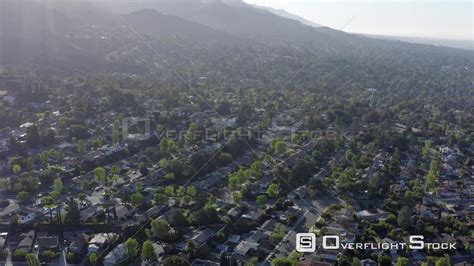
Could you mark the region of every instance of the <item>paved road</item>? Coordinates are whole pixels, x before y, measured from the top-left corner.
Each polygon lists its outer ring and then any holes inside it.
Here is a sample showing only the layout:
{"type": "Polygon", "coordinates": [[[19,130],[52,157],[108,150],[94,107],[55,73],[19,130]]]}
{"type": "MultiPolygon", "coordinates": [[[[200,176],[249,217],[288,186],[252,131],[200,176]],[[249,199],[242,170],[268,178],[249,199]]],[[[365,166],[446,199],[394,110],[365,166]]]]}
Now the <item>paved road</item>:
{"type": "Polygon", "coordinates": [[[60,266],[67,266],[68,264],[66,260],[66,254],[65,249],[64,247],[61,251],[58,264],[60,266]]]}
{"type": "Polygon", "coordinates": [[[12,254],[8,248],[7,250],[8,254],[7,256],[5,265],[7,266],[11,266],[13,265],[12,262],[12,254]]]}
{"type": "Polygon", "coordinates": [[[341,200],[333,195],[329,193],[324,195],[321,199],[315,200],[296,200],[295,205],[303,210],[305,210],[303,214],[285,236],[280,243],[278,243],[272,252],[268,255],[266,259],[262,264],[265,265],[271,265],[272,255],[276,258],[279,257],[287,257],[291,252],[295,250],[296,244],[296,233],[308,232],[310,228],[314,225],[326,208],[333,204],[341,204],[341,200]]]}

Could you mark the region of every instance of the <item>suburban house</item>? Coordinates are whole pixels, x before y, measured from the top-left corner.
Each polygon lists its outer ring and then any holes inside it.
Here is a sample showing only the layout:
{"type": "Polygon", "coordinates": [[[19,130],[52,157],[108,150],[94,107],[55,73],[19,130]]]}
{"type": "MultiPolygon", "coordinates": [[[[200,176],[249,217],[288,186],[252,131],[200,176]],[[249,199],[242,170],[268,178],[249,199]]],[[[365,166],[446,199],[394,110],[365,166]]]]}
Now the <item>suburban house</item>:
{"type": "Polygon", "coordinates": [[[35,246],[36,245],[40,251],[49,250],[53,251],[57,251],[59,247],[59,238],[56,236],[43,236],[41,237],[37,237],[35,246]]]}
{"type": "Polygon", "coordinates": [[[105,256],[103,263],[104,266],[113,266],[118,265],[122,262],[128,258],[127,254],[125,244],[122,243],[117,246],[105,256]]]}

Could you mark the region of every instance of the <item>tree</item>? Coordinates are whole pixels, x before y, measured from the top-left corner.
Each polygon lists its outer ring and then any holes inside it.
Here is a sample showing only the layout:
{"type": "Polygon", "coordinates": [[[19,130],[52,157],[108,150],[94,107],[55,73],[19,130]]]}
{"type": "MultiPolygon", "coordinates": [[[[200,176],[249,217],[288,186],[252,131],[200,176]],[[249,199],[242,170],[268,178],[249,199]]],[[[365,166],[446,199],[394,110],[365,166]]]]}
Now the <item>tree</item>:
{"type": "Polygon", "coordinates": [[[39,131],[37,125],[34,124],[27,128],[27,142],[29,147],[34,147],[40,144],[40,138],[39,131]]]}
{"type": "Polygon", "coordinates": [[[435,265],[437,260],[436,257],[428,256],[424,262],[423,261],[421,265],[424,266],[431,266],[435,265]]]}
{"type": "Polygon", "coordinates": [[[153,200],[154,198],[155,203],[159,204],[163,204],[167,202],[168,201],[168,197],[162,193],[158,192],[157,191],[154,195],[153,200]]]}
{"type": "Polygon", "coordinates": [[[153,245],[152,241],[148,240],[147,240],[143,243],[142,248],[141,257],[143,261],[148,262],[152,261],[156,259],[157,255],[153,246],[153,245]]]}
{"type": "Polygon", "coordinates": [[[39,158],[40,158],[40,162],[44,164],[47,163],[48,159],[49,161],[50,153],[47,151],[43,151],[45,152],[40,153],[39,158]]]}
{"type": "Polygon", "coordinates": [[[27,168],[30,169],[34,167],[35,163],[35,161],[33,157],[28,157],[26,161],[27,168]]]}
{"type": "Polygon", "coordinates": [[[391,266],[391,264],[392,266],[391,259],[390,257],[386,255],[383,255],[378,257],[378,265],[381,266],[391,266]]]}
{"type": "Polygon", "coordinates": [[[276,198],[278,195],[279,189],[279,185],[275,183],[271,183],[267,189],[267,191],[268,195],[272,198],[276,198]]]}
{"type": "Polygon", "coordinates": [[[10,180],[8,179],[0,179],[0,187],[1,187],[5,190],[9,190],[11,189],[11,185],[12,185],[10,180]]]}
{"type": "Polygon", "coordinates": [[[116,165],[113,165],[111,168],[111,172],[110,170],[111,175],[119,175],[121,171],[120,167],[116,165]]]}
{"type": "Polygon", "coordinates": [[[259,195],[258,197],[257,195],[256,202],[259,204],[257,205],[264,206],[267,200],[267,197],[264,195],[259,195]]]}
{"type": "Polygon", "coordinates": [[[283,140],[279,140],[275,143],[274,148],[274,150],[277,155],[282,155],[286,150],[286,144],[283,140]]]}
{"type": "Polygon", "coordinates": [[[161,168],[167,168],[168,166],[168,160],[166,159],[161,159],[159,162],[160,169],[161,168]]]}
{"type": "Polygon", "coordinates": [[[422,156],[423,160],[427,160],[429,158],[430,152],[432,146],[432,142],[430,140],[426,140],[423,148],[422,149],[422,156]]]}
{"type": "Polygon", "coordinates": [[[61,194],[55,191],[54,191],[50,193],[50,195],[53,199],[55,201],[59,199],[60,195],[61,194]]]}
{"type": "Polygon", "coordinates": [[[93,170],[95,180],[99,183],[106,185],[107,183],[107,178],[105,169],[102,167],[98,167],[93,170]]]}
{"type": "Polygon", "coordinates": [[[312,171],[312,164],[311,162],[307,160],[302,159],[297,161],[295,165],[291,170],[291,174],[290,183],[294,184],[295,183],[300,183],[307,182],[307,180],[311,177],[312,171]]]}
{"type": "Polygon", "coordinates": [[[81,139],[76,142],[76,148],[78,152],[78,153],[83,154],[86,150],[86,146],[87,146],[85,141],[81,139]]]}
{"type": "Polygon", "coordinates": [[[182,197],[181,200],[181,204],[184,205],[189,205],[192,201],[193,200],[192,197],[191,197],[187,195],[186,195],[182,197]]]}
{"type": "Polygon", "coordinates": [[[194,143],[196,140],[196,135],[195,133],[198,128],[198,125],[195,123],[191,123],[188,129],[185,133],[184,137],[186,145],[188,145],[194,143]]]}
{"type": "Polygon", "coordinates": [[[186,194],[186,190],[185,190],[184,186],[179,186],[176,190],[176,194],[178,197],[182,197],[186,194]]]}
{"type": "Polygon", "coordinates": [[[262,162],[259,160],[257,160],[251,164],[250,169],[250,175],[258,179],[261,178],[262,174],[262,162]]]}
{"type": "Polygon", "coordinates": [[[78,196],[78,200],[79,198],[80,202],[85,202],[86,198],[87,200],[87,195],[84,193],[79,193],[78,196]]]}
{"type": "Polygon", "coordinates": [[[102,127],[99,125],[97,125],[95,129],[97,134],[100,135],[102,135],[104,131],[102,127]]]}
{"type": "Polygon", "coordinates": [[[41,260],[47,262],[51,262],[55,257],[56,259],[57,254],[56,252],[49,250],[45,250],[39,254],[39,258],[41,258],[41,260]]]}
{"type": "Polygon", "coordinates": [[[185,216],[181,210],[176,210],[178,211],[173,212],[171,219],[171,223],[173,226],[180,227],[184,226],[188,224],[188,222],[185,216]]]}
{"type": "Polygon", "coordinates": [[[171,197],[175,195],[175,190],[174,186],[170,185],[171,186],[166,186],[164,189],[165,196],[166,195],[171,197]]]}
{"type": "Polygon", "coordinates": [[[68,223],[76,225],[80,223],[80,211],[78,207],[77,202],[71,197],[70,197],[67,203],[66,210],[66,214],[65,219],[66,223],[68,223]]]}
{"type": "Polygon", "coordinates": [[[198,210],[194,213],[193,214],[193,218],[192,220],[196,223],[200,225],[210,224],[214,224],[219,222],[219,216],[215,207],[210,205],[206,205],[198,210]]]}
{"type": "Polygon", "coordinates": [[[407,266],[409,263],[409,259],[405,257],[400,256],[400,258],[399,256],[396,262],[396,266],[407,266]]]}
{"type": "Polygon", "coordinates": [[[69,133],[71,137],[78,139],[83,139],[87,138],[87,129],[85,126],[77,124],[73,124],[75,125],[70,125],[69,129],[69,133]]]}
{"type": "Polygon", "coordinates": [[[13,164],[15,165],[12,165],[12,172],[15,174],[17,174],[21,172],[21,165],[17,164],[13,164]]]}
{"type": "Polygon", "coordinates": [[[54,180],[54,191],[61,194],[63,189],[63,183],[61,178],[59,177],[54,180]]]}
{"type": "Polygon", "coordinates": [[[130,199],[132,204],[136,205],[134,206],[139,206],[144,203],[144,198],[143,194],[139,191],[135,192],[135,193],[131,195],[130,199]]]}
{"type": "Polygon", "coordinates": [[[290,259],[284,257],[281,257],[273,259],[272,264],[272,266],[295,266],[290,259]]]}
{"type": "Polygon", "coordinates": [[[228,164],[232,162],[233,161],[233,157],[232,154],[224,152],[223,152],[219,155],[218,160],[221,166],[222,164],[223,166],[228,164]]]}
{"type": "Polygon", "coordinates": [[[240,185],[240,182],[239,177],[233,174],[231,174],[228,179],[229,188],[233,191],[238,189],[240,185]]]}
{"type": "Polygon", "coordinates": [[[120,139],[120,131],[116,130],[113,130],[111,134],[111,138],[113,143],[118,143],[120,139]]]}
{"type": "Polygon", "coordinates": [[[185,165],[182,161],[177,159],[172,159],[174,160],[169,161],[167,169],[172,173],[174,173],[175,177],[179,178],[183,177],[184,169],[185,169],[185,165]]]}
{"type": "Polygon", "coordinates": [[[270,240],[275,244],[279,242],[283,239],[285,235],[285,230],[284,232],[283,228],[281,224],[278,224],[273,232],[272,232],[270,236],[270,240]]]}
{"type": "Polygon", "coordinates": [[[149,171],[147,167],[145,166],[144,162],[140,162],[140,165],[139,163],[138,168],[142,176],[144,176],[148,175],[149,171]]]}
{"type": "Polygon", "coordinates": [[[239,191],[234,191],[232,194],[233,199],[234,203],[239,204],[240,204],[243,198],[242,193],[239,191]]]}
{"type": "Polygon", "coordinates": [[[29,193],[25,191],[22,191],[18,193],[16,199],[17,197],[18,202],[23,205],[24,204],[30,199],[30,195],[29,193]]]}
{"type": "Polygon", "coordinates": [[[71,263],[71,264],[75,262],[78,262],[76,261],[80,258],[75,254],[77,253],[68,252],[66,255],[66,262],[71,263]]]}
{"type": "Polygon", "coordinates": [[[449,266],[451,265],[450,261],[448,257],[444,257],[440,258],[436,261],[435,266],[449,266]]]}
{"type": "Polygon", "coordinates": [[[434,175],[434,173],[430,171],[427,176],[427,188],[430,189],[436,188],[435,187],[437,183],[437,177],[435,173],[434,175]]]}
{"type": "Polygon", "coordinates": [[[288,256],[287,258],[290,260],[293,265],[297,265],[299,261],[299,257],[300,259],[303,255],[302,253],[294,251],[292,251],[288,256]]]}
{"type": "Polygon", "coordinates": [[[167,221],[158,218],[151,221],[151,231],[152,235],[160,239],[164,239],[167,236],[170,229],[170,226],[167,221]]]}
{"type": "Polygon", "coordinates": [[[401,153],[399,148],[395,148],[395,151],[388,165],[388,175],[392,178],[396,176],[400,173],[400,167],[401,153]]]}
{"type": "Polygon", "coordinates": [[[352,264],[352,266],[360,266],[361,264],[360,259],[356,257],[353,257],[352,264]]]}
{"type": "Polygon", "coordinates": [[[21,190],[29,192],[33,192],[37,190],[39,186],[39,181],[38,177],[33,177],[30,173],[26,172],[21,174],[20,177],[14,186],[15,191],[21,191],[21,190]]]}
{"type": "Polygon", "coordinates": [[[160,142],[160,151],[163,155],[164,157],[168,157],[170,154],[176,150],[176,146],[175,142],[171,139],[167,138],[163,138],[160,142]]]}
{"type": "Polygon", "coordinates": [[[229,182],[229,188],[232,190],[236,190],[240,188],[250,177],[250,172],[248,169],[240,168],[240,169],[233,173],[229,175],[228,184],[229,182]]]}
{"type": "Polygon", "coordinates": [[[258,257],[251,257],[249,263],[248,261],[247,266],[257,266],[258,262],[258,257]]]}
{"type": "Polygon", "coordinates": [[[410,207],[406,206],[402,207],[402,208],[398,214],[397,221],[398,225],[404,229],[408,229],[411,225],[411,219],[412,211],[410,207]]]}
{"type": "Polygon", "coordinates": [[[9,224],[10,228],[15,231],[16,227],[17,229],[20,224],[20,221],[19,216],[15,214],[16,215],[12,215],[10,219],[9,224]]]}
{"type": "Polygon", "coordinates": [[[165,179],[166,180],[171,181],[175,180],[175,174],[173,173],[167,173],[167,175],[166,173],[164,177],[165,179]]]}
{"type": "Polygon", "coordinates": [[[426,183],[428,188],[431,189],[435,188],[437,184],[438,180],[439,172],[439,162],[437,158],[435,158],[431,161],[430,165],[430,169],[428,173],[426,183]]]}
{"type": "Polygon", "coordinates": [[[16,261],[25,261],[26,259],[27,254],[28,254],[26,250],[22,248],[18,248],[20,249],[16,249],[13,253],[13,259],[16,261]]]}
{"type": "Polygon", "coordinates": [[[27,254],[26,255],[26,260],[29,266],[40,266],[40,262],[35,254],[31,253],[27,254]]]}
{"type": "Polygon", "coordinates": [[[97,148],[103,147],[101,146],[104,145],[104,139],[105,138],[99,137],[95,139],[94,143],[97,148]]]}
{"type": "Polygon", "coordinates": [[[197,192],[197,190],[195,186],[189,186],[187,189],[186,194],[187,192],[187,195],[192,197],[196,196],[197,192]]]}
{"type": "Polygon", "coordinates": [[[52,197],[54,196],[47,195],[49,196],[44,196],[41,198],[41,202],[45,208],[46,207],[49,211],[49,213],[50,223],[54,222],[53,221],[53,209],[57,208],[57,204],[55,204],[55,199],[52,197]]]}
{"type": "Polygon", "coordinates": [[[97,265],[97,257],[96,253],[92,253],[91,255],[90,253],[88,260],[89,258],[89,262],[94,266],[97,265]]]}
{"type": "Polygon", "coordinates": [[[56,140],[57,132],[56,130],[52,128],[48,128],[44,134],[43,134],[42,138],[45,145],[49,145],[54,144],[56,140]]]}
{"type": "Polygon", "coordinates": [[[134,238],[128,238],[125,243],[126,252],[128,256],[132,258],[137,256],[138,254],[139,249],[138,246],[139,245],[137,240],[134,238]]]}
{"type": "Polygon", "coordinates": [[[229,115],[231,112],[231,105],[227,99],[222,100],[224,101],[219,102],[219,103],[216,107],[216,111],[220,114],[226,116],[224,115],[229,115]]]}
{"type": "Polygon", "coordinates": [[[41,203],[44,205],[50,205],[54,204],[54,200],[51,196],[47,195],[45,197],[44,195],[41,199],[41,203]]]}
{"type": "Polygon", "coordinates": [[[390,183],[385,179],[385,175],[381,173],[377,173],[375,174],[374,174],[370,177],[368,186],[369,188],[370,193],[374,195],[380,195],[381,191],[385,190],[387,186],[390,183]]]}
{"type": "Polygon", "coordinates": [[[191,265],[185,258],[178,256],[174,255],[167,258],[163,261],[163,266],[187,266],[191,265]]]}

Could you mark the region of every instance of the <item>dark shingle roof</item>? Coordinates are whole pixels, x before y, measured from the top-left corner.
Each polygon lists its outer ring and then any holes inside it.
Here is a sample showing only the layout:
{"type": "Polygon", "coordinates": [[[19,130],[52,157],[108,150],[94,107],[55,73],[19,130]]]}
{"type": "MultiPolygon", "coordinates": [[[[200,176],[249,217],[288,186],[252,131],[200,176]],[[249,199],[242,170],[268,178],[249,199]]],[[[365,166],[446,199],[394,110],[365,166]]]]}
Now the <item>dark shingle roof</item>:
{"type": "Polygon", "coordinates": [[[43,248],[57,248],[59,244],[59,240],[57,236],[53,236],[49,237],[38,237],[36,243],[40,249],[43,248]]]}

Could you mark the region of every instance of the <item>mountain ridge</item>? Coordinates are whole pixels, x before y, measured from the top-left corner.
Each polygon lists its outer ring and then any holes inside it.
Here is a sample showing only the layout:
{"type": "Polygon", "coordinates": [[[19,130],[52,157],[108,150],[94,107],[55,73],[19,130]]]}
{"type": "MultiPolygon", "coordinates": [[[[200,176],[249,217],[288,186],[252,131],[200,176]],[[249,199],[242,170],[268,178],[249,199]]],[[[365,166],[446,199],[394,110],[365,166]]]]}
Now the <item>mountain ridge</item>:
{"type": "Polygon", "coordinates": [[[89,3],[83,3],[68,5],[46,6],[40,2],[1,0],[0,35],[0,65],[15,64],[60,62],[60,64],[78,66],[82,62],[91,65],[107,65],[117,63],[136,66],[148,58],[149,48],[145,48],[133,31],[148,37],[151,45],[160,45],[166,42],[165,48],[185,46],[187,52],[205,47],[211,51],[216,45],[227,46],[229,51],[238,46],[241,52],[248,48],[254,51],[266,51],[272,57],[275,50],[291,53],[305,51],[309,53],[336,54],[355,57],[369,55],[383,58],[395,53],[415,53],[420,56],[428,54],[462,54],[463,51],[369,38],[326,27],[312,27],[295,20],[281,17],[268,11],[255,8],[242,2],[231,5],[218,1],[207,2],[187,0],[174,2],[157,1],[153,4],[164,2],[168,11],[181,7],[183,3],[193,3],[189,8],[181,10],[182,16],[158,10],[160,5],[119,15],[89,3]],[[134,29],[127,29],[125,22],[134,29]]]}
{"type": "Polygon", "coordinates": [[[306,25],[318,28],[318,27],[322,27],[323,25],[318,24],[310,20],[306,19],[302,17],[289,12],[283,9],[276,9],[271,7],[256,5],[252,4],[254,7],[268,11],[276,15],[286,18],[295,20],[300,22],[306,25]]]}

